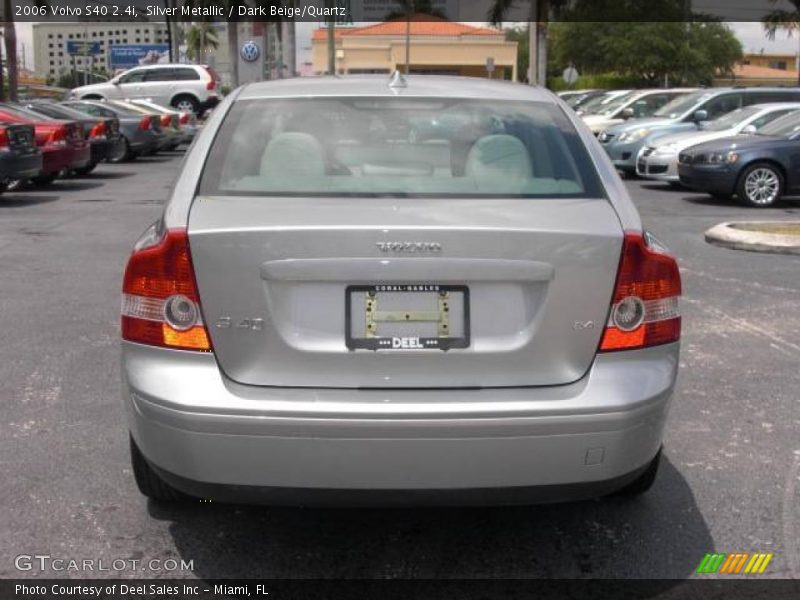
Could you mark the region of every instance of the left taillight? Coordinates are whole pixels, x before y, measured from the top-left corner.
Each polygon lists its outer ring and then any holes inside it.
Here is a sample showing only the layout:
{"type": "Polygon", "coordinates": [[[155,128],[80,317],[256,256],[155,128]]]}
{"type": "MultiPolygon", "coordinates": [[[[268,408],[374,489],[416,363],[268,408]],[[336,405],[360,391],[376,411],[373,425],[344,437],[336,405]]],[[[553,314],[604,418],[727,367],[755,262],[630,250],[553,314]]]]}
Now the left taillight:
{"type": "Polygon", "coordinates": [[[105,123],[101,121],[97,123],[90,129],[89,134],[89,139],[102,139],[106,137],[107,129],[105,123]]]}
{"type": "Polygon", "coordinates": [[[678,302],[681,292],[681,278],[676,260],[657,240],[647,233],[626,232],[623,247],[610,314],[599,348],[601,352],[642,348],[678,341],[680,337],[681,321],[678,302]]]}
{"type": "Polygon", "coordinates": [[[144,344],[178,349],[208,352],[212,350],[209,335],[202,318],[200,302],[192,264],[187,231],[183,229],[161,230],[157,224],[146,231],[137,243],[128,261],[124,276],[121,315],[121,331],[123,340],[144,344]]]}

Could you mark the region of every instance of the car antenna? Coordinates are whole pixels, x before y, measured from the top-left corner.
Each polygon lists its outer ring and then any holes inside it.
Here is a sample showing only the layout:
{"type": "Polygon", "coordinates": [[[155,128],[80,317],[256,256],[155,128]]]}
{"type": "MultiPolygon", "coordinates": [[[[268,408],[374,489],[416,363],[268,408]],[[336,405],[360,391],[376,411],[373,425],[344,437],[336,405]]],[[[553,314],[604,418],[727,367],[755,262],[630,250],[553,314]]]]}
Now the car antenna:
{"type": "Polygon", "coordinates": [[[403,76],[399,70],[395,70],[392,74],[389,83],[389,88],[404,88],[408,85],[406,80],[403,76]]]}

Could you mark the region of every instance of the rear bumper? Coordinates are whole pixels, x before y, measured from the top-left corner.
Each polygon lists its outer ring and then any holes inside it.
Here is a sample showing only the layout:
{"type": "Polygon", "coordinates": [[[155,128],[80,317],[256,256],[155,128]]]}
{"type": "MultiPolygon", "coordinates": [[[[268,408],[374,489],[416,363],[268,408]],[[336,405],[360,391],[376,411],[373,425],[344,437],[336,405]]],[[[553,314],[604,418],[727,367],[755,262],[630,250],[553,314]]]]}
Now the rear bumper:
{"type": "Polygon", "coordinates": [[[44,146],[42,150],[43,163],[41,173],[43,175],[48,175],[59,172],[65,169],[71,168],[71,164],[73,157],[73,150],[69,147],[65,146],[57,147],[52,147],[44,146]]]}
{"type": "Polygon", "coordinates": [[[87,166],[91,163],[91,144],[87,142],[83,142],[70,146],[71,152],[68,168],[73,169],[79,168],[87,166]]]}
{"type": "Polygon", "coordinates": [[[488,490],[543,491],[547,500],[574,498],[576,489],[589,496],[611,492],[637,474],[657,454],[678,365],[678,344],[598,356],[588,374],[573,384],[549,388],[500,388],[473,390],[366,390],[246,387],[223,378],[213,356],[154,348],[123,342],[123,394],[131,432],[143,455],[175,486],[193,495],[214,494],[217,498],[249,500],[257,488],[269,503],[294,498],[300,490],[313,501],[346,492],[387,491],[463,493],[465,501],[488,490]]]}
{"type": "Polygon", "coordinates": [[[115,138],[111,140],[106,139],[104,140],[94,140],[90,142],[90,161],[92,164],[96,164],[106,159],[110,155],[111,151],[119,142],[119,138],[115,138]]]}
{"type": "Polygon", "coordinates": [[[26,154],[22,154],[12,151],[0,153],[0,180],[8,178],[11,179],[28,179],[36,176],[42,171],[43,161],[42,153],[38,151],[26,154]]]}
{"type": "Polygon", "coordinates": [[[135,129],[128,138],[128,141],[130,149],[138,154],[145,154],[156,149],[160,142],[160,138],[164,135],[155,133],[150,130],[143,130],[135,129]]]}

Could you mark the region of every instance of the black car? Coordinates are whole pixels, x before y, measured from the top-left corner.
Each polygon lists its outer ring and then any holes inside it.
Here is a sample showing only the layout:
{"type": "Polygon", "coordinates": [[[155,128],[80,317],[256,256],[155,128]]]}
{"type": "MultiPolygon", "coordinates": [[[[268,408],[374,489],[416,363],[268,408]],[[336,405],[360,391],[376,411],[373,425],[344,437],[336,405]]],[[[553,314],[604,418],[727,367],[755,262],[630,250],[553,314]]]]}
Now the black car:
{"type": "Polygon", "coordinates": [[[85,136],[89,142],[91,150],[91,159],[89,165],[75,170],[77,175],[87,175],[102,161],[111,156],[117,146],[121,143],[120,134],[120,124],[118,118],[96,118],[66,106],[44,101],[35,101],[22,105],[27,109],[53,119],[63,119],[80,122],[83,127],[85,136]]]}
{"type": "Polygon", "coordinates": [[[681,184],[691,189],[706,192],[718,198],[730,198],[735,194],[743,204],[754,207],[768,207],[777,204],[784,194],[800,192],[800,111],[794,111],[764,126],[756,133],[729,137],[689,147],[679,155],[678,171],[681,184]]]}
{"type": "Polygon", "coordinates": [[[36,177],[42,169],[42,153],[37,148],[35,140],[35,131],[33,125],[0,122],[0,192],[5,190],[7,180],[23,180],[36,177]]]}

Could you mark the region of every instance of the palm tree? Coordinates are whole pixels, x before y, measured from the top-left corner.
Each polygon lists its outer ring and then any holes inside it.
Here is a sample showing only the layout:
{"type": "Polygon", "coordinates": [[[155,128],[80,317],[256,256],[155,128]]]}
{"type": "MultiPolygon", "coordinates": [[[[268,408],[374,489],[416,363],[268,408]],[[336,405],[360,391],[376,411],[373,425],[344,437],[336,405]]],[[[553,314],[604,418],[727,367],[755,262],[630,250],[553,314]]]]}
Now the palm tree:
{"type": "Polygon", "coordinates": [[[405,16],[406,22],[405,57],[405,66],[404,71],[408,75],[410,67],[410,46],[411,42],[410,38],[411,20],[413,14],[422,14],[444,18],[445,15],[440,11],[433,8],[431,0],[395,0],[400,9],[390,12],[386,17],[386,21],[405,16]]]}
{"type": "Polygon", "coordinates": [[[215,28],[211,22],[200,22],[191,26],[186,37],[186,48],[187,57],[196,62],[206,62],[206,53],[210,50],[217,49],[219,44],[215,28]]]}
{"type": "MultiPolygon", "coordinates": [[[[774,5],[784,1],[789,2],[795,9],[790,11],[780,9],[776,9],[767,14],[762,21],[768,38],[774,40],[778,30],[786,31],[788,36],[791,37],[795,31],[800,30],[800,0],[770,0],[770,3],[774,5]]],[[[800,85],[800,69],[798,69],[798,85],[800,85]]]]}
{"type": "MultiPolygon", "coordinates": [[[[550,15],[556,13],[567,6],[569,0],[531,0],[531,20],[529,24],[529,67],[530,71],[529,84],[534,85],[547,85],[547,32],[550,15]]],[[[501,25],[509,11],[515,4],[515,0],[494,0],[488,14],[488,19],[492,24],[497,26],[501,25]]]]}

